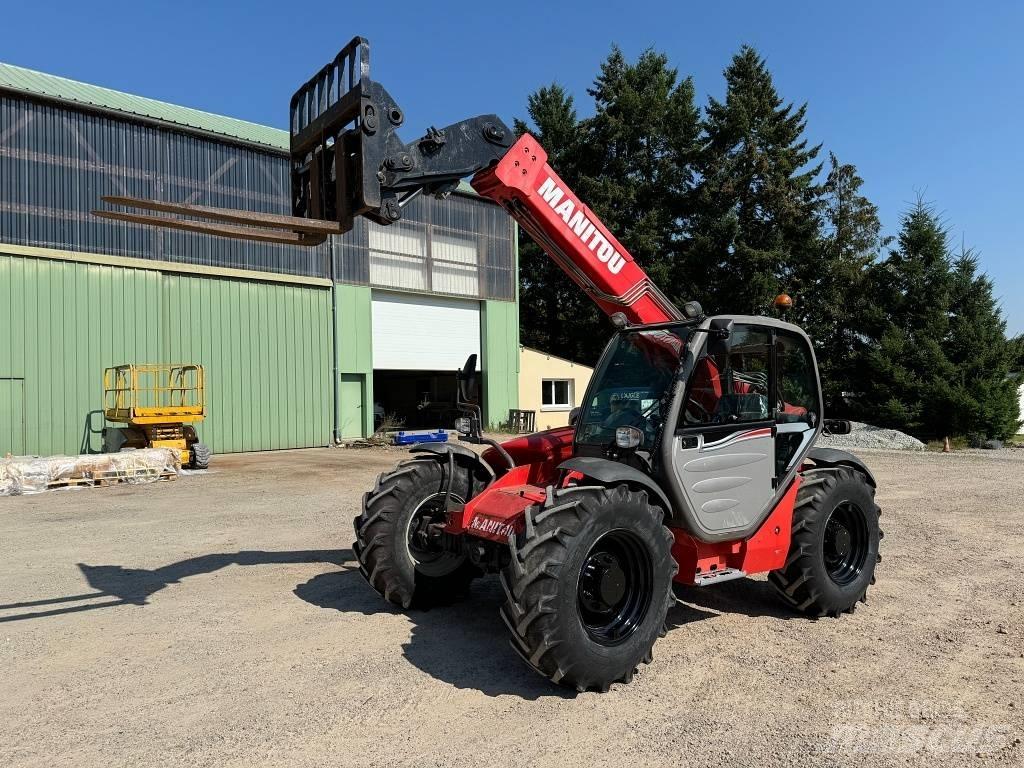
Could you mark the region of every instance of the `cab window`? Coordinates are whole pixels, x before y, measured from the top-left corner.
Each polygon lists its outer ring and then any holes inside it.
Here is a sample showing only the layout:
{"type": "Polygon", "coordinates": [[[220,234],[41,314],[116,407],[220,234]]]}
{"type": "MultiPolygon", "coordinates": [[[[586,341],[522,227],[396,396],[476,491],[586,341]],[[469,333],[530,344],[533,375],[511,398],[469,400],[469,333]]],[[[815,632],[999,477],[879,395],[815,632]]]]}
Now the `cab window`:
{"type": "Polygon", "coordinates": [[[709,354],[706,348],[697,363],[692,377],[684,414],[685,423],[690,426],[709,425],[724,425],[768,420],[772,418],[770,365],[771,359],[771,336],[767,330],[752,326],[734,325],[731,337],[731,349],[728,355],[709,354]]]}
{"type": "Polygon", "coordinates": [[[813,361],[805,339],[780,330],[776,338],[776,359],[778,370],[779,401],[777,413],[777,422],[784,423],[805,421],[812,425],[816,423],[819,416],[818,386],[813,361]]]}

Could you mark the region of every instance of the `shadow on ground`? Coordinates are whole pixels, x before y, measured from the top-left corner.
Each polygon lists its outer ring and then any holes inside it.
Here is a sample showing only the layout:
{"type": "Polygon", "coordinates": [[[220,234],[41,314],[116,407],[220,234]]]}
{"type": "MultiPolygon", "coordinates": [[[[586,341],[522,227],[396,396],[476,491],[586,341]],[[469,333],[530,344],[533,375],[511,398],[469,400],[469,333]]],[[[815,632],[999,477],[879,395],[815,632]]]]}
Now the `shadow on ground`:
{"type": "MultiPolygon", "coordinates": [[[[507,631],[499,615],[504,593],[497,578],[489,577],[474,582],[469,597],[452,605],[425,610],[402,611],[386,602],[368,586],[353,563],[340,571],[319,575],[295,588],[295,595],[314,605],[347,613],[404,613],[412,625],[411,637],[402,647],[405,658],[413,665],[435,678],[461,689],[476,689],[490,696],[509,694],[532,700],[547,696],[573,698],[575,692],[550,683],[527,666],[510,647],[507,631]]],[[[778,608],[769,587],[762,583],[739,581],[711,588],[679,590],[680,600],[667,616],[668,630],[713,618],[721,613],[793,617],[782,608],[778,608]]]]}
{"type": "Polygon", "coordinates": [[[268,551],[253,550],[205,555],[179,561],[154,569],[134,569],[116,565],[90,565],[81,563],[77,565],[93,591],[85,593],[18,603],[0,604],[0,611],[32,609],[42,609],[0,617],[0,623],[25,620],[125,605],[145,606],[152,595],[189,577],[213,572],[232,565],[250,566],[274,564],[325,563],[341,564],[351,559],[352,553],[347,549],[334,550],[268,551]]]}
{"type": "MultiPolygon", "coordinates": [[[[0,617],[1,623],[125,605],[145,606],[156,593],[189,577],[206,574],[234,565],[249,566],[307,563],[332,563],[342,570],[320,574],[296,587],[293,594],[312,605],[349,614],[404,613],[412,626],[411,638],[401,646],[406,660],[424,672],[459,689],[476,689],[490,696],[509,694],[532,700],[547,696],[569,698],[576,693],[546,681],[523,663],[509,646],[507,631],[498,614],[505,593],[494,576],[476,581],[468,598],[449,606],[403,612],[380,597],[366,583],[356,567],[351,550],[254,551],[211,554],[182,560],[154,569],[135,569],[114,565],[78,565],[93,592],[1,605],[0,611],[26,611],[0,617]]],[[[667,623],[670,630],[728,613],[791,619],[794,615],[779,605],[765,582],[741,580],[713,587],[677,590],[679,601],[669,613],[667,623]]]]}
{"type": "Polygon", "coordinates": [[[438,680],[449,683],[457,688],[478,690],[489,696],[514,695],[531,700],[543,697],[573,698],[575,692],[558,686],[543,678],[527,666],[509,646],[507,631],[498,613],[504,595],[497,578],[483,578],[474,583],[469,596],[455,604],[424,610],[401,610],[387,602],[370,588],[355,567],[336,572],[322,574],[298,586],[294,594],[314,605],[347,613],[355,611],[367,614],[386,613],[405,614],[411,625],[411,637],[402,646],[403,655],[411,664],[438,680]]]}
{"type": "Polygon", "coordinates": [[[785,606],[768,583],[761,580],[742,578],[718,585],[703,587],[677,587],[675,593],[679,601],[692,609],[709,615],[726,614],[737,614],[753,617],[767,617],[784,620],[799,618],[803,616],[785,606]]]}

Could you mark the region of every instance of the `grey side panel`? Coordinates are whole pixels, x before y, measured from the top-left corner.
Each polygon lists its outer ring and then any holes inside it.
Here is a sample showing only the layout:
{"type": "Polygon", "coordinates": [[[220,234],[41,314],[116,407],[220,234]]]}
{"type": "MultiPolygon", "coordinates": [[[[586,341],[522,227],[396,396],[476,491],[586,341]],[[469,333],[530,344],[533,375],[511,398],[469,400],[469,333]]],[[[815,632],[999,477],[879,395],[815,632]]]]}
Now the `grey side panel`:
{"type": "Polygon", "coordinates": [[[711,443],[705,443],[702,436],[698,436],[698,446],[683,449],[683,439],[676,437],[672,469],[700,529],[713,535],[745,530],[760,518],[762,512],[775,494],[772,484],[774,472],[774,438],[769,430],[757,430],[766,434],[748,437],[741,431],[736,435],[711,443]]]}
{"type": "Polygon", "coordinates": [[[657,498],[667,514],[671,515],[672,507],[665,493],[650,476],[631,466],[614,461],[597,457],[575,457],[560,464],[557,469],[575,471],[606,485],[622,482],[632,483],[650,490],[657,498]]]}
{"type": "Polygon", "coordinates": [[[815,447],[808,452],[807,458],[813,461],[819,466],[833,466],[844,465],[853,467],[864,474],[871,486],[877,488],[877,483],[872,473],[860,458],[844,450],[825,447],[815,447]]]}
{"type": "Polygon", "coordinates": [[[450,443],[435,442],[431,443],[423,443],[410,448],[410,453],[430,453],[442,456],[452,453],[457,456],[465,458],[482,467],[487,473],[489,477],[493,479],[496,475],[493,469],[479,454],[464,446],[450,443]]]}

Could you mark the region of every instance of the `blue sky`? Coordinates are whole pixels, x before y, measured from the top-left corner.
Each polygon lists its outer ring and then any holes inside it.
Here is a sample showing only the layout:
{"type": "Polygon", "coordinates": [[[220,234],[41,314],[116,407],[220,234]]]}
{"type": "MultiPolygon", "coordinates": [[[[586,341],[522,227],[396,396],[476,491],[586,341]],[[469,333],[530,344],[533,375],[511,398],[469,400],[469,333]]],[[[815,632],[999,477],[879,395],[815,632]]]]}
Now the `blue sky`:
{"type": "Polygon", "coordinates": [[[766,57],[783,97],[808,104],[809,137],[858,167],[890,233],[897,230],[899,215],[920,193],[943,213],[958,244],[961,238],[980,253],[982,266],[994,280],[1012,333],[1024,333],[1024,263],[1018,256],[1024,236],[1024,164],[1022,79],[1024,75],[1024,4],[861,0],[857,3],[736,1],[713,6],[683,1],[656,3],[544,2],[508,4],[367,2],[287,3],[252,0],[246,3],[188,2],[106,3],[56,2],[7,4],[0,33],[0,60],[125,91],[285,128],[289,95],[356,33],[371,39],[373,72],[407,112],[407,140],[431,124],[443,125],[477,113],[496,112],[508,120],[524,114],[527,93],[556,79],[576,95],[583,113],[589,105],[585,91],[613,41],[632,57],[648,47],[664,51],[681,73],[693,75],[700,98],[723,93],[722,70],[742,43],[751,43],[766,57]]]}

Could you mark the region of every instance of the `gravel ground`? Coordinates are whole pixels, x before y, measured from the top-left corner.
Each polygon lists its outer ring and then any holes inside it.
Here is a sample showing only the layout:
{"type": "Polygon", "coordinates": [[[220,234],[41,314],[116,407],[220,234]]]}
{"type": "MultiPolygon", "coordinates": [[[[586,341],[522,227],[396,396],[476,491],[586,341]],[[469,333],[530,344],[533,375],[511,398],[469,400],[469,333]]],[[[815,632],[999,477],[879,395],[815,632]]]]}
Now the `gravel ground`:
{"type": "Polygon", "coordinates": [[[413,766],[712,765],[761,766],[1022,765],[1024,728],[1024,454],[982,456],[870,451],[863,456],[879,478],[885,555],[867,606],[841,619],[806,620],[780,607],[761,578],[683,591],[668,633],[631,685],[579,695],[552,686],[525,667],[509,649],[497,610],[503,595],[495,579],[480,581],[467,601],[448,609],[404,614],[388,607],[365,585],[352,560],[350,526],[363,490],[402,455],[396,451],[321,450],[215,458],[213,471],[147,487],[119,487],[0,500],[0,766],[413,766]]]}

